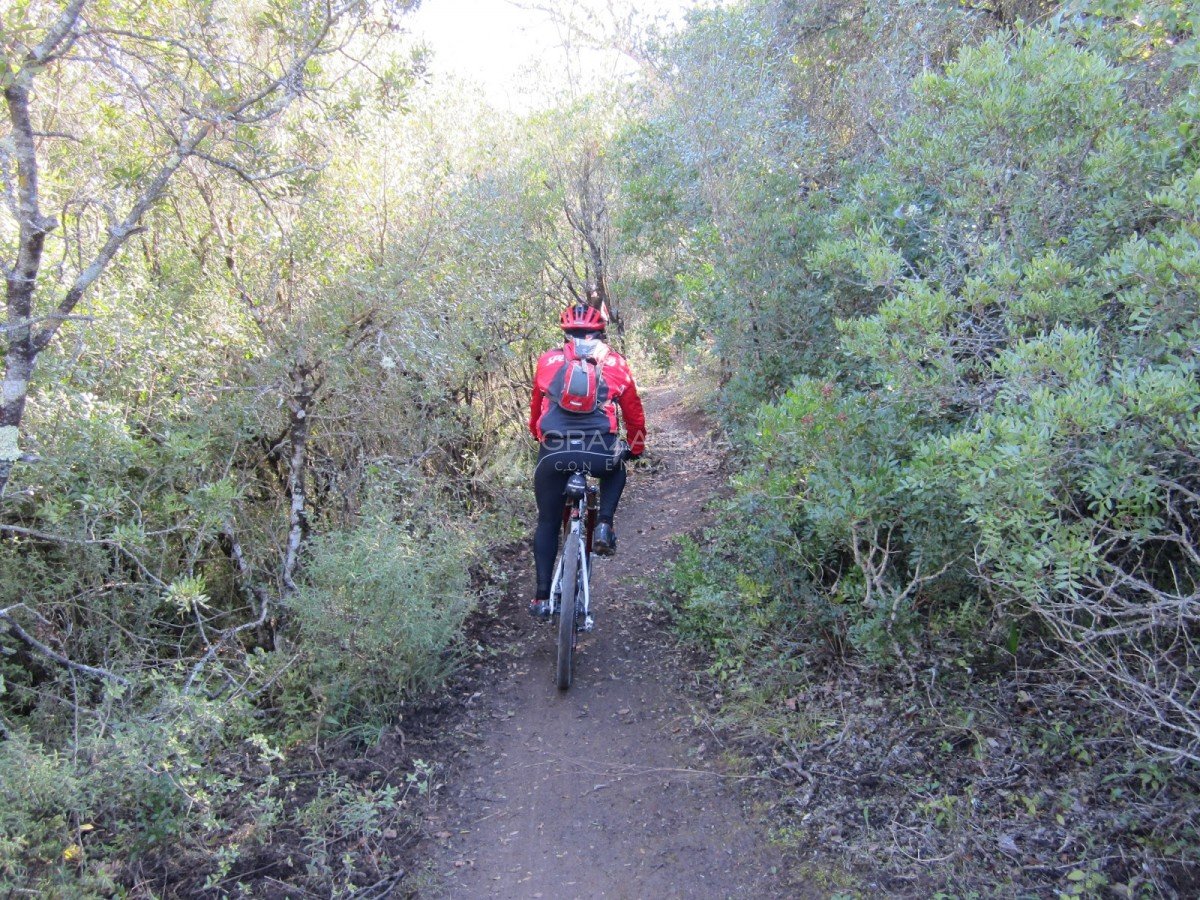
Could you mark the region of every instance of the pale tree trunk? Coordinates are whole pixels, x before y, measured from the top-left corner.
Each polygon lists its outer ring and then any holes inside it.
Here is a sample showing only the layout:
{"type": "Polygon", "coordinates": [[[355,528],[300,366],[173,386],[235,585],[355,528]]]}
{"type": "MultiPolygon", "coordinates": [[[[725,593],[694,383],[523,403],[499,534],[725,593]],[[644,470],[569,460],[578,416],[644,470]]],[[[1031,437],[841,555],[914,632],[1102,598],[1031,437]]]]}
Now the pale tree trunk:
{"type": "Polygon", "coordinates": [[[79,274],[51,313],[35,320],[33,302],[47,234],[57,226],[57,222],[40,214],[39,173],[33,129],[29,108],[30,87],[37,68],[31,65],[22,70],[4,91],[10,121],[17,173],[19,233],[17,261],[6,276],[6,327],[8,339],[2,393],[0,397],[0,497],[4,494],[14,463],[21,458],[18,439],[29,387],[39,354],[48,346],[64,322],[68,321],[81,299],[130,237],[139,231],[138,222],[163,193],[185,158],[192,154],[212,129],[206,122],[183,134],[179,145],[166,159],[121,220],[110,223],[106,240],[79,274]]]}
{"type": "Polygon", "coordinates": [[[5,102],[12,131],[10,137],[16,172],[16,212],[19,230],[16,261],[6,271],[6,320],[7,342],[4,379],[0,391],[0,494],[2,498],[14,464],[21,457],[18,438],[28,390],[38,351],[34,339],[32,315],[33,300],[47,233],[57,226],[57,221],[41,215],[36,148],[29,106],[31,88],[36,73],[59,52],[72,44],[71,35],[86,0],[71,0],[44,38],[14,69],[14,63],[6,62],[3,73],[5,102]]]}
{"type": "Polygon", "coordinates": [[[284,593],[291,593],[296,590],[295,573],[298,566],[302,544],[308,533],[306,472],[308,440],[310,433],[310,415],[315,393],[321,382],[320,377],[315,375],[315,367],[301,361],[294,366],[290,375],[292,390],[288,402],[290,412],[288,432],[291,450],[287,480],[287,488],[290,502],[289,527],[282,572],[284,593]]]}
{"type": "Polygon", "coordinates": [[[606,307],[618,336],[623,336],[623,323],[615,301],[610,292],[607,261],[608,214],[607,187],[598,159],[598,152],[595,147],[585,147],[571,186],[575,195],[566,197],[563,208],[568,222],[582,244],[585,279],[598,295],[598,301],[606,307]]]}

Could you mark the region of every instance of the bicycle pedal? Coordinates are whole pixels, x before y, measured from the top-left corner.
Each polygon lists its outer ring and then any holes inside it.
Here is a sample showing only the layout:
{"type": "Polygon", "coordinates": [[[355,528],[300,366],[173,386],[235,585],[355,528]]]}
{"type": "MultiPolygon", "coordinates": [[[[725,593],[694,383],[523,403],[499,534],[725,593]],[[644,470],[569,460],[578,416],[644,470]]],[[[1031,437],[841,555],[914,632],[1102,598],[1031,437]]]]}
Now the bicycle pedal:
{"type": "Polygon", "coordinates": [[[594,622],[593,618],[589,614],[584,620],[581,629],[584,632],[591,632],[594,627],[594,622]]]}

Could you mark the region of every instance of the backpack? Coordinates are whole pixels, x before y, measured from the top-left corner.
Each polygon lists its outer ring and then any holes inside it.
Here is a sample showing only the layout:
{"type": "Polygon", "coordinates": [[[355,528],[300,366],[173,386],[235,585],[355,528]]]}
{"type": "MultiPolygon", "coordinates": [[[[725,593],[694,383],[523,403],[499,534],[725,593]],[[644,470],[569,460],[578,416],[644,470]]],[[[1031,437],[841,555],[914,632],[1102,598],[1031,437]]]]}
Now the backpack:
{"type": "Polygon", "coordinates": [[[563,369],[561,373],[561,392],[555,398],[560,408],[569,413],[585,414],[593,412],[597,407],[601,370],[608,348],[601,342],[594,354],[584,357],[576,355],[575,341],[568,341],[565,348],[563,369]]]}

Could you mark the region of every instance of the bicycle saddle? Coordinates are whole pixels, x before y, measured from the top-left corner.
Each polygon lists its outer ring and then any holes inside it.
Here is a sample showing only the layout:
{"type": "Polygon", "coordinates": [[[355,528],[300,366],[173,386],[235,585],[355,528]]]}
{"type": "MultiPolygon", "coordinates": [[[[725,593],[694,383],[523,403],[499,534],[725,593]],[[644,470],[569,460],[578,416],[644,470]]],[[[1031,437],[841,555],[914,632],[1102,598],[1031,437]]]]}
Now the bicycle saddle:
{"type": "Polygon", "coordinates": [[[583,474],[576,472],[569,477],[565,490],[565,495],[573,499],[577,499],[583,496],[586,492],[586,481],[583,474]]]}

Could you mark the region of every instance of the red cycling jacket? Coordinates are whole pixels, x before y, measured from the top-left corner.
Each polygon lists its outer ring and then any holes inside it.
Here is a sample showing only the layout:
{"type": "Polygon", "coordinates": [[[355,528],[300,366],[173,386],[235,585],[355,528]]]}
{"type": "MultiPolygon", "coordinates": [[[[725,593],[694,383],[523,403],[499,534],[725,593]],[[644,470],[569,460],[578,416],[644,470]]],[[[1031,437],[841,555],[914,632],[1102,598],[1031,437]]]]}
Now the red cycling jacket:
{"type": "Polygon", "coordinates": [[[597,407],[593,413],[581,414],[564,411],[552,397],[554,376],[562,369],[566,361],[565,351],[562,347],[544,352],[538,362],[531,397],[529,430],[540,443],[545,435],[563,435],[569,432],[584,433],[619,433],[617,406],[625,425],[626,439],[633,454],[643,453],[645,439],[645,415],[633,376],[624,357],[609,347],[600,368],[601,380],[597,390],[597,407]]]}

